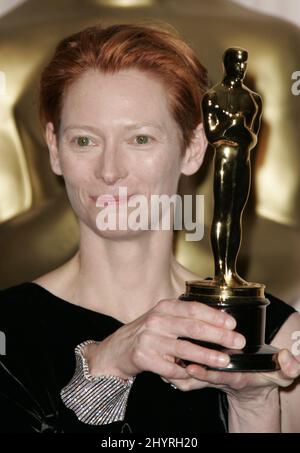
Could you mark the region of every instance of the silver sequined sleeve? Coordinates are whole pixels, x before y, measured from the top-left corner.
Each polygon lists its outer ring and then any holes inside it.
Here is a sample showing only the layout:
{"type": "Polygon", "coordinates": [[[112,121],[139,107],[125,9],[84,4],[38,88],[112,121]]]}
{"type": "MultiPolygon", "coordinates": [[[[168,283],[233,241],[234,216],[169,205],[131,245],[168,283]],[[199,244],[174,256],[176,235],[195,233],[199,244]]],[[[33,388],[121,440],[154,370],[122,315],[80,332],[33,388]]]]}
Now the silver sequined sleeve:
{"type": "Polygon", "coordinates": [[[75,373],[71,380],[61,391],[61,397],[66,407],[74,411],[78,419],[85,423],[93,425],[102,425],[124,420],[128,397],[135,377],[125,380],[119,377],[110,375],[100,376],[91,376],[89,372],[87,361],[84,352],[84,347],[88,344],[97,343],[91,340],[89,340],[77,346],[75,350],[76,362],[76,368],[75,373]]]}

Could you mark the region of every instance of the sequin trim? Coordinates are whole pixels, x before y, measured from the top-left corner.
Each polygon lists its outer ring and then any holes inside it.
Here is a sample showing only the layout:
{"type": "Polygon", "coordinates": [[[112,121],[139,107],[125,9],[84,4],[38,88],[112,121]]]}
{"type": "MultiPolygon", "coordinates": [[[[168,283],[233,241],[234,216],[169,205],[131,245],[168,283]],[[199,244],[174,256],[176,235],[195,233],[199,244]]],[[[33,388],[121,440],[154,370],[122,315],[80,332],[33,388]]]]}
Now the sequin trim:
{"type": "Polygon", "coordinates": [[[70,409],[75,412],[78,419],[84,423],[95,425],[103,425],[118,421],[124,420],[127,403],[129,395],[135,376],[127,380],[112,375],[96,376],[90,375],[88,365],[84,351],[86,344],[99,343],[92,340],[88,340],[75,347],[76,365],[75,373],[69,383],[62,389],[60,394],[63,402],[70,409]]]}

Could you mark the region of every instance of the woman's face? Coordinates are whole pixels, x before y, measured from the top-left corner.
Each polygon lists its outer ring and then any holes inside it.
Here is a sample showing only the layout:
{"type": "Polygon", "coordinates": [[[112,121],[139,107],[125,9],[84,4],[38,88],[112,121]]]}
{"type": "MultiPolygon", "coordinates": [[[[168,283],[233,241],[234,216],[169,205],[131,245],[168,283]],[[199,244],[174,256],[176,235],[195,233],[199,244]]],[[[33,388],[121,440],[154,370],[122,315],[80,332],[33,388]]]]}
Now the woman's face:
{"type": "Polygon", "coordinates": [[[162,194],[171,195],[176,193],[178,182],[182,169],[181,135],[180,130],[170,112],[164,85],[143,71],[130,69],[113,74],[104,74],[98,71],[89,70],[70,86],[64,95],[60,129],[57,138],[53,133],[52,125],[48,122],[46,135],[50,152],[52,168],[55,173],[63,175],[71,204],[79,219],[100,235],[95,220],[99,210],[95,202],[100,195],[118,195],[118,187],[126,187],[128,195],[145,195],[149,203],[151,194],[162,194]]]}

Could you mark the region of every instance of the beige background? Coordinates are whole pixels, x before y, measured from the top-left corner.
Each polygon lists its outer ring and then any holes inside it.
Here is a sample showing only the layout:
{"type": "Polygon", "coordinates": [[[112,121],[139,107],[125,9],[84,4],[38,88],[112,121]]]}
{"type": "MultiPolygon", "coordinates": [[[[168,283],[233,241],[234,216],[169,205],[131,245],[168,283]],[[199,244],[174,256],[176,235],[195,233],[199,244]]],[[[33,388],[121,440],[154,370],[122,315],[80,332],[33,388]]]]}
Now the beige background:
{"type": "MultiPolygon", "coordinates": [[[[300,26],[300,0],[234,0],[235,2],[247,7],[292,21],[300,26]]],[[[22,3],[27,0],[0,0],[0,16],[22,3]]],[[[201,0],[198,1],[201,3],[201,0]]]]}

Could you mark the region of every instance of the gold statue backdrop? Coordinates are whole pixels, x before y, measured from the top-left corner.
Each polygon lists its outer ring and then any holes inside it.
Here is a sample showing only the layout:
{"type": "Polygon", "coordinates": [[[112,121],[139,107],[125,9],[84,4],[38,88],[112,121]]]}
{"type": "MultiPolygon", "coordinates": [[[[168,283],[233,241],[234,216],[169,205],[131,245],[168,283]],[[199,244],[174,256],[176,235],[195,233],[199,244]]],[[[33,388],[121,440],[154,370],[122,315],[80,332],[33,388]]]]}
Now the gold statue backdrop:
{"type": "MultiPolygon", "coordinates": [[[[43,0],[27,0],[26,2],[0,19],[0,69],[6,76],[6,90],[0,96],[0,288],[33,278],[61,264],[75,252],[78,238],[77,225],[65,195],[63,183],[52,174],[37,115],[37,90],[40,71],[59,39],[84,27],[100,22],[107,24],[120,22],[157,21],[169,22],[195,48],[201,61],[207,66],[213,83],[220,79],[221,69],[219,62],[225,48],[234,46],[247,48],[250,54],[247,83],[263,97],[263,119],[258,146],[253,155],[253,184],[251,198],[244,216],[243,241],[239,266],[250,281],[264,281],[268,290],[292,303],[300,299],[300,154],[299,150],[300,130],[298,123],[300,115],[300,98],[291,93],[292,73],[300,68],[300,32],[298,28],[286,22],[248,10],[228,0],[43,0]]],[[[209,249],[209,228],[212,211],[212,181],[210,152],[208,152],[205,164],[196,176],[181,179],[180,192],[205,194],[205,238],[198,243],[184,241],[184,234],[176,235],[176,253],[179,261],[202,276],[213,275],[213,265],[209,249]]]]}

